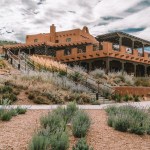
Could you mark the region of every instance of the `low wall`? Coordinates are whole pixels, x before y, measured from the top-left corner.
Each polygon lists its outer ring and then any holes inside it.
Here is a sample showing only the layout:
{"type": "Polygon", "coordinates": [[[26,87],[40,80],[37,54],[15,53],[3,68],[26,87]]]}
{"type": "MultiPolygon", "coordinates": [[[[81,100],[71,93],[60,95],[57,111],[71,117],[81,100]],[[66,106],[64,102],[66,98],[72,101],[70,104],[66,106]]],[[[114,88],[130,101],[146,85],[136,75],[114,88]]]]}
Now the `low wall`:
{"type": "Polygon", "coordinates": [[[122,87],[116,87],[114,88],[117,94],[118,93],[122,95],[129,94],[133,95],[133,94],[141,96],[150,96],[150,87],[135,87],[126,86],[122,87]]]}

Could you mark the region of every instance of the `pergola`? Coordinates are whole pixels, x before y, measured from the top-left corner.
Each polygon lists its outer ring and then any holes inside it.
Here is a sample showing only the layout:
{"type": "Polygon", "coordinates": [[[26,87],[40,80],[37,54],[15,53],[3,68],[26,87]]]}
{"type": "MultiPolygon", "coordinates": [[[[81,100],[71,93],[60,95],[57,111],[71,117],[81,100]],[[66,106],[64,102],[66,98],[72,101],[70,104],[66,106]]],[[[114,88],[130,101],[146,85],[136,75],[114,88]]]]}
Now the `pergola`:
{"type": "Polygon", "coordinates": [[[132,48],[133,49],[131,50],[140,48],[142,49],[143,57],[144,55],[144,49],[145,47],[149,47],[150,45],[150,41],[145,40],[134,36],[123,32],[113,32],[115,33],[110,33],[102,35],[99,35],[95,38],[100,42],[106,41],[111,42],[117,44],[121,47],[122,45],[128,47],[132,48]]]}

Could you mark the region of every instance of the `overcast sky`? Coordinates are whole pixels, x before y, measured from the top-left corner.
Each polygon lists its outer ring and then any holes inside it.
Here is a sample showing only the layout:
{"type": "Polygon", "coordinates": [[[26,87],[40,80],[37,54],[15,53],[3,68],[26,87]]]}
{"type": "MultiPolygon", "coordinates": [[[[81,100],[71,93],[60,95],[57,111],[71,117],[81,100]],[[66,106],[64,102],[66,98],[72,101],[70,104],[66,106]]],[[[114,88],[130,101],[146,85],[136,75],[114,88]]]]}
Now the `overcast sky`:
{"type": "Polygon", "coordinates": [[[49,26],[54,23],[57,27],[57,31],[65,30],[75,28],[81,28],[84,26],[88,26],[91,34],[98,35],[110,32],[118,31],[122,31],[145,39],[150,40],[150,0],[0,0],[0,40],[10,40],[22,42],[25,42],[25,34],[48,33],[49,31],[49,26]]]}

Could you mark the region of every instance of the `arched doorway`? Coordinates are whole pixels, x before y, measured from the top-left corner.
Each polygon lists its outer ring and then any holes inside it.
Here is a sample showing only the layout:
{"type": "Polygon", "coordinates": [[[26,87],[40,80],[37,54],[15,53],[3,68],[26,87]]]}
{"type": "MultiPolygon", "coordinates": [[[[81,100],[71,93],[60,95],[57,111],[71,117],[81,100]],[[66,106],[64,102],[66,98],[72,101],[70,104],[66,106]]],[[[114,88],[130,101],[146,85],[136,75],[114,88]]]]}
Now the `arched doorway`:
{"type": "Polygon", "coordinates": [[[121,62],[116,60],[112,60],[111,62],[110,60],[110,71],[113,72],[117,72],[122,70],[122,63],[121,62]]]}
{"type": "Polygon", "coordinates": [[[92,70],[99,69],[99,68],[104,69],[106,68],[106,61],[102,60],[97,60],[93,62],[92,63],[92,70]]]}
{"type": "Polygon", "coordinates": [[[124,65],[124,70],[126,73],[132,75],[130,74],[134,74],[134,64],[132,63],[126,62],[124,65]]]}
{"type": "Polygon", "coordinates": [[[148,66],[147,69],[147,75],[150,76],[150,66],[148,66]]]}
{"type": "Polygon", "coordinates": [[[136,76],[143,77],[145,76],[145,66],[143,65],[137,65],[136,68],[136,76]]]}

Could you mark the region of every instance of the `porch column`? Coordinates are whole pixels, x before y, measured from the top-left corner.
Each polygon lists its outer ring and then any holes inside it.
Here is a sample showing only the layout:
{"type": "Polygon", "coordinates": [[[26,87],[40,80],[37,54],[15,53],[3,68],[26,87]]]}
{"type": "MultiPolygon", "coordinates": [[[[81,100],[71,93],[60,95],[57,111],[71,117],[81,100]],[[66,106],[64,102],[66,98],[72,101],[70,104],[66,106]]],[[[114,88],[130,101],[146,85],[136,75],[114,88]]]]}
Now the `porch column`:
{"type": "Polygon", "coordinates": [[[31,48],[29,48],[29,56],[31,53],[31,48]]]}
{"type": "Polygon", "coordinates": [[[92,62],[90,60],[89,65],[89,72],[92,71],[92,62]]]}
{"type": "Polygon", "coordinates": [[[47,46],[45,44],[45,55],[47,55],[47,46]]]}
{"type": "Polygon", "coordinates": [[[119,49],[121,52],[122,41],[122,37],[120,37],[119,40],[119,49]]]}
{"type": "Polygon", "coordinates": [[[124,73],[124,66],[125,62],[122,62],[122,73],[124,73]]]}
{"type": "Polygon", "coordinates": [[[110,70],[110,61],[108,57],[106,60],[106,73],[107,75],[110,70]]]}
{"type": "Polygon", "coordinates": [[[147,77],[148,76],[147,71],[147,66],[145,64],[144,68],[145,70],[144,71],[145,75],[143,76],[147,77]]]}
{"type": "Polygon", "coordinates": [[[133,53],[135,42],[136,41],[132,40],[132,55],[133,53]]]}
{"type": "Polygon", "coordinates": [[[134,64],[134,75],[136,78],[136,66],[138,65],[134,64]]]}
{"type": "Polygon", "coordinates": [[[144,58],[144,51],[145,47],[143,43],[142,42],[143,47],[142,45],[142,55],[144,58]]]}

